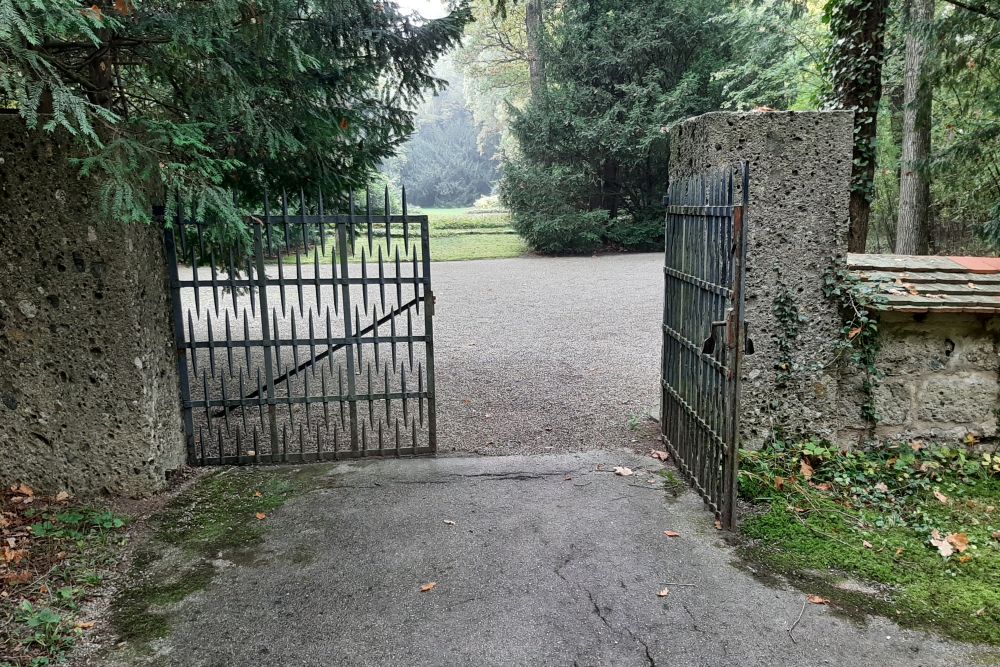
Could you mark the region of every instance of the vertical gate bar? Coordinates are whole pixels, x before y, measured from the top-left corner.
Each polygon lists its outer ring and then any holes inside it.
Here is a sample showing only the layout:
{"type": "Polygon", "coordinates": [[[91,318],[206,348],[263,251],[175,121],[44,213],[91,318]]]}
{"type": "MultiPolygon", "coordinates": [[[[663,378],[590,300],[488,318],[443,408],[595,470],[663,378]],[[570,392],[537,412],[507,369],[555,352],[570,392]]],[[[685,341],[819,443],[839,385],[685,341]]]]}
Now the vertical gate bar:
{"type": "Polygon", "coordinates": [[[277,461],[278,441],[277,417],[273,362],[272,355],[272,333],[270,327],[267,287],[267,278],[264,261],[264,251],[260,224],[254,224],[254,248],[258,288],[258,298],[260,306],[261,333],[262,337],[261,348],[264,360],[267,398],[271,461],[277,461]]]}
{"type": "Polygon", "coordinates": [[[420,225],[423,280],[425,360],[428,402],[428,442],[430,451],[437,452],[436,421],[436,405],[434,363],[433,319],[435,308],[435,298],[431,284],[430,247],[428,217],[420,217],[420,225]]]}
{"type": "Polygon", "coordinates": [[[732,322],[735,329],[729,336],[731,352],[729,421],[728,456],[725,473],[725,491],[722,520],[724,527],[730,530],[735,529],[735,500],[738,482],[738,462],[740,438],[740,404],[741,394],[740,363],[744,350],[744,333],[743,329],[745,298],[744,288],[746,268],[745,256],[746,252],[746,222],[745,215],[749,200],[749,163],[744,161],[741,165],[741,202],[739,207],[733,209],[733,304],[734,312],[732,322]]]}
{"type": "MultiPolygon", "coordinates": [[[[171,293],[177,368],[181,398],[182,420],[183,424],[186,450],[189,464],[194,465],[198,462],[195,446],[192,408],[186,404],[191,400],[188,370],[188,355],[185,343],[184,323],[174,231],[164,225],[164,206],[155,206],[153,212],[154,221],[164,232],[165,253],[171,293]]],[[[177,213],[178,228],[183,236],[183,226],[180,209],[177,213]]]]}
{"type": "Polygon", "coordinates": [[[352,191],[349,217],[349,222],[338,221],[337,228],[337,243],[340,251],[339,260],[342,278],[342,309],[344,321],[345,345],[350,423],[350,434],[351,450],[356,452],[359,448],[356,378],[353,347],[356,343],[354,339],[352,318],[353,312],[351,305],[351,298],[348,259],[348,249],[349,245],[347,224],[353,225],[353,216],[354,212],[352,191]]]}

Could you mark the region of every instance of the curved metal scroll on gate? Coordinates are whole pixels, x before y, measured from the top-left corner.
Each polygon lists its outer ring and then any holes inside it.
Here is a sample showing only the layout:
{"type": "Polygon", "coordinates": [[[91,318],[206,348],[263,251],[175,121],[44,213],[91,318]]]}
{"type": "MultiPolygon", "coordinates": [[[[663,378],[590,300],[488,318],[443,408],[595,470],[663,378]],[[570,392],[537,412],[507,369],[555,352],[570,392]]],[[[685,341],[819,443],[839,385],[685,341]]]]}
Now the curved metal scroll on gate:
{"type": "Polygon", "coordinates": [[[371,456],[430,454],[436,450],[433,333],[434,296],[431,285],[428,216],[407,214],[404,190],[401,214],[391,214],[388,190],[377,212],[369,195],[357,206],[354,194],[325,209],[323,198],[281,196],[276,213],[266,199],[263,214],[247,218],[254,244],[248,256],[234,257],[231,250],[220,250],[213,228],[181,205],[164,231],[174,304],[174,321],[189,463],[196,465],[318,461],[371,456]]]}
{"type": "Polygon", "coordinates": [[[662,439],[679,468],[728,530],[734,526],[739,440],[740,364],[747,345],[744,306],[746,239],[745,229],[749,182],[748,164],[744,163],[735,168],[714,170],[670,182],[668,189],[665,235],[665,293],[663,323],[661,418],[662,439]]]}

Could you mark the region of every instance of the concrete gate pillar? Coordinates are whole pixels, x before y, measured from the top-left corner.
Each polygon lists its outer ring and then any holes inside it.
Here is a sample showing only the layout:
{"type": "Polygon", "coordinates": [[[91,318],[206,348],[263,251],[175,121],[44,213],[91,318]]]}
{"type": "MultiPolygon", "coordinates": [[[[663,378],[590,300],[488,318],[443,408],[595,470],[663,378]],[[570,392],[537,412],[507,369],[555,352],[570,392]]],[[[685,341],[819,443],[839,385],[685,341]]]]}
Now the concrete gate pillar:
{"type": "Polygon", "coordinates": [[[80,495],[107,493],[141,496],[163,489],[167,472],[184,465],[184,451],[169,298],[160,231],[152,226],[125,225],[101,218],[97,206],[100,183],[84,178],[66,161],[74,149],[71,142],[38,132],[29,132],[17,115],[0,114],[0,484],[24,483],[46,493],[64,490],[80,495]]]}
{"type": "Polygon", "coordinates": [[[836,441],[859,420],[853,410],[841,410],[838,392],[837,342],[842,321],[836,304],[823,295],[824,273],[841,263],[846,253],[854,115],[850,112],[713,112],[684,121],[670,128],[670,179],[676,179],[711,168],[730,167],[748,160],[750,171],[747,223],[748,243],[746,295],[746,318],[756,353],[745,357],[742,374],[741,432],[744,446],[757,447],[775,435],[791,437],[815,435],[836,441]],[[795,336],[774,310],[779,303],[790,304],[800,316],[795,336]],[[780,352],[782,337],[792,348],[789,356],[780,352]]]}

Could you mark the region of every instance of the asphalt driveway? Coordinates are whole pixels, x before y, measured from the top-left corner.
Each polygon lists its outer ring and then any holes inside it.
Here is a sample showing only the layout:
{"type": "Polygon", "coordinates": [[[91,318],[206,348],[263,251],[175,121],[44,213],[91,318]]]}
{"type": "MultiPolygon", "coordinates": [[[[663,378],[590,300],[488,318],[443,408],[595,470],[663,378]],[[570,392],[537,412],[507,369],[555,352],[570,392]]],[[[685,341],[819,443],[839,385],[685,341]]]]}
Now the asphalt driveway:
{"type": "MultiPolygon", "coordinates": [[[[659,462],[623,451],[501,457],[452,457],[325,465],[318,488],[270,514],[266,538],[249,559],[220,553],[210,562],[215,574],[206,588],[168,606],[170,634],[145,646],[117,646],[95,663],[103,666],[249,667],[260,665],[339,666],[538,665],[715,667],[973,665],[970,650],[899,628],[884,619],[851,620],[830,607],[806,604],[804,592],[759,580],[742,568],[694,494],[684,493],[676,500],[664,491],[659,462]],[[639,473],[626,477],[612,473],[619,464],[639,473]]],[[[273,474],[291,474],[287,468],[272,468],[273,474]]]]}

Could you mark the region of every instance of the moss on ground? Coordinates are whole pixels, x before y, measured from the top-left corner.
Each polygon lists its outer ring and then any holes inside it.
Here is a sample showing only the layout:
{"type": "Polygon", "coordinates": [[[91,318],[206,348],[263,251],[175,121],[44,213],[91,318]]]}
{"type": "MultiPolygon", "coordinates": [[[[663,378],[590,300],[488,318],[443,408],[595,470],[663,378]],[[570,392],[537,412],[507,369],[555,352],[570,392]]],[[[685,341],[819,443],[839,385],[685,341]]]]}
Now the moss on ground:
{"type": "Polygon", "coordinates": [[[748,540],[742,548],[743,556],[809,591],[828,598],[840,609],[855,616],[878,612],[905,626],[932,630],[961,641],[1000,645],[1000,514],[1000,480],[983,467],[978,456],[955,450],[915,452],[907,446],[868,454],[852,453],[848,458],[836,451],[790,447],[778,452],[748,453],[741,476],[741,490],[758,505],[741,527],[748,540]],[[932,541],[936,535],[944,539],[951,535],[961,548],[944,557],[932,541]],[[874,585],[867,594],[838,586],[845,576],[874,585]]]}
{"type": "Polygon", "coordinates": [[[328,466],[312,465],[299,468],[260,468],[230,469],[203,479],[173,500],[149,521],[150,534],[138,549],[126,581],[113,601],[113,625],[122,639],[142,643],[164,637],[169,633],[171,615],[176,605],[209,585],[217,571],[216,560],[244,563],[253,562],[266,531],[268,514],[293,498],[321,485],[328,466]]]}

